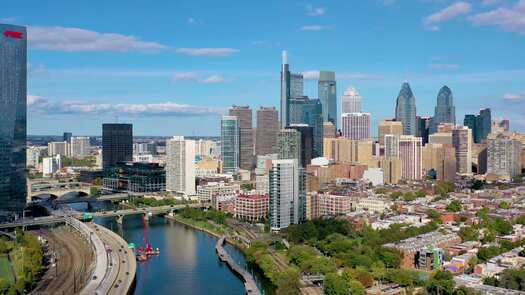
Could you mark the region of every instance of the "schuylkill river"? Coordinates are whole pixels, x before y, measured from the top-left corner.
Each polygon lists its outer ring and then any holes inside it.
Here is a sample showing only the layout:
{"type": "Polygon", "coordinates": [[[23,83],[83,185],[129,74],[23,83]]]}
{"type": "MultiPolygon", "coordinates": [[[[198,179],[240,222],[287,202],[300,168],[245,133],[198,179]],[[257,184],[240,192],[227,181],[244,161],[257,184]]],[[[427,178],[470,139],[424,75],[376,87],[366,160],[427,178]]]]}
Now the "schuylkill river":
{"type": "MultiPolygon", "coordinates": [[[[161,252],[160,256],[152,258],[146,262],[137,262],[137,270],[135,294],[178,294],[193,295],[228,294],[246,294],[242,281],[233,274],[226,265],[222,264],[218,259],[215,252],[215,244],[217,239],[207,234],[161,217],[150,217],[148,229],[148,238],[154,248],[160,248],[161,252]]],[[[125,216],[123,225],[118,225],[113,218],[97,218],[95,222],[105,226],[117,233],[130,243],[134,243],[138,247],[144,245],[144,227],[141,215],[125,216]]],[[[228,244],[227,249],[240,264],[247,267],[242,253],[228,244]]],[[[265,291],[260,278],[256,275],[260,290],[265,291]]]]}

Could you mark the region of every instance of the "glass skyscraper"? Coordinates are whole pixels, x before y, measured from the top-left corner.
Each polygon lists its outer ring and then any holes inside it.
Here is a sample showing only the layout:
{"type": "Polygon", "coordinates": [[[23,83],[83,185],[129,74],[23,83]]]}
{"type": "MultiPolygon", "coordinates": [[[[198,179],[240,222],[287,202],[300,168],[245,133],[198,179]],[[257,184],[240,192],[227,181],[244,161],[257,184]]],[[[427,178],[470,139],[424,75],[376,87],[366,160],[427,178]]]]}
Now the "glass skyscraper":
{"type": "Polygon", "coordinates": [[[301,167],[305,167],[311,163],[313,152],[313,128],[305,124],[292,124],[286,129],[293,129],[298,131],[300,135],[300,161],[301,167]]]}
{"type": "Polygon", "coordinates": [[[329,71],[320,71],[318,85],[318,97],[321,102],[322,106],[323,118],[323,122],[332,122],[337,127],[337,106],[336,87],[335,72],[329,71]]]}
{"type": "Polygon", "coordinates": [[[492,123],[491,112],[490,108],[485,108],[480,110],[479,115],[467,114],[464,119],[464,125],[472,129],[472,133],[473,139],[475,143],[480,143],[487,138],[487,136],[491,133],[492,129],[492,123]]]}
{"type": "Polygon", "coordinates": [[[319,99],[310,99],[306,96],[298,98],[292,98],[290,104],[290,124],[306,124],[313,128],[313,157],[321,157],[323,154],[323,136],[324,132],[323,128],[322,105],[319,99]]]}
{"type": "Polygon", "coordinates": [[[286,51],[283,51],[282,54],[281,80],[281,96],[280,101],[281,105],[280,112],[281,110],[280,117],[281,128],[284,128],[289,125],[289,106],[291,94],[290,78],[290,74],[288,62],[288,56],[286,51]]]}
{"type": "Polygon", "coordinates": [[[104,171],[120,162],[129,162],[133,160],[133,139],[132,124],[120,123],[105,123],[102,127],[102,151],[103,167],[104,171]]]}
{"type": "Polygon", "coordinates": [[[239,121],[236,116],[223,116],[221,122],[221,158],[223,162],[223,169],[224,173],[234,174],[238,172],[240,162],[240,132],[239,121]]]}
{"type": "Polygon", "coordinates": [[[27,191],[26,180],[26,123],[27,93],[27,36],[25,27],[0,24],[0,215],[6,217],[10,215],[22,213],[26,204],[27,191]]]}
{"type": "Polygon", "coordinates": [[[415,97],[412,91],[408,82],[404,82],[397,98],[395,115],[396,121],[401,121],[403,124],[403,135],[416,135],[417,128],[416,115],[416,108],[415,97]]]}
{"type": "Polygon", "coordinates": [[[437,104],[435,108],[435,114],[432,120],[432,123],[430,127],[430,134],[437,132],[437,128],[439,124],[444,123],[451,123],[455,124],[456,122],[455,112],[455,108],[453,100],[453,95],[451,90],[448,86],[443,86],[440,90],[437,97],[437,104]]]}

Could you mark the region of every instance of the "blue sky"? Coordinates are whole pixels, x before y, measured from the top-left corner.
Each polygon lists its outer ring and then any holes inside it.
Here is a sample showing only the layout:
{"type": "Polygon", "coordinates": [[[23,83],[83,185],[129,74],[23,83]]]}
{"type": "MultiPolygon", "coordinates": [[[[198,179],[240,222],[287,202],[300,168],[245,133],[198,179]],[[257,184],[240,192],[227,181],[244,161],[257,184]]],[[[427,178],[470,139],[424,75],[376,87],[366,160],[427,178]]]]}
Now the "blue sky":
{"type": "Polygon", "coordinates": [[[281,50],[288,49],[291,71],[305,73],[305,93],[313,98],[317,96],[316,70],[336,70],[339,97],[348,86],[354,85],[364,98],[364,111],[371,112],[374,122],[393,116],[396,96],[403,81],[409,80],[416,97],[418,115],[432,115],[438,90],[445,83],[454,93],[458,123],[462,122],[464,114],[476,112],[483,107],[491,107],[495,118],[511,119],[511,129],[525,131],[525,0],[478,0],[474,1],[418,0],[287,1],[281,0],[253,1],[151,1],[123,0],[101,1],[17,0],[3,6],[0,12],[0,22],[27,25],[29,30],[28,134],[59,134],[66,130],[77,134],[96,135],[101,133],[101,123],[114,121],[133,122],[135,135],[217,135],[219,131],[219,115],[232,104],[249,105],[255,110],[260,106],[279,105],[279,74],[281,50]]]}

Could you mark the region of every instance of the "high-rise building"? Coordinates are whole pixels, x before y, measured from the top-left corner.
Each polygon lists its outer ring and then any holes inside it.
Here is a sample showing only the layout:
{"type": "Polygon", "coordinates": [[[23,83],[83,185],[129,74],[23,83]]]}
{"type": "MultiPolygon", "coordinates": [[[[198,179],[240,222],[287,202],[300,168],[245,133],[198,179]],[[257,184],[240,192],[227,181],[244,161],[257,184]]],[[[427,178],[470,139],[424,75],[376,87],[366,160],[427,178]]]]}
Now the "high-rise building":
{"type": "Polygon", "coordinates": [[[324,157],[337,163],[346,163],[351,164],[355,163],[370,164],[374,163],[373,148],[373,140],[352,140],[341,137],[338,138],[325,138],[324,147],[324,157]]]}
{"type": "Polygon", "coordinates": [[[65,141],[61,142],[48,142],[48,156],[62,155],[63,156],[70,156],[70,150],[71,152],[70,145],[65,141]]]}
{"type": "Polygon", "coordinates": [[[110,167],[115,165],[119,162],[130,162],[133,158],[133,137],[132,124],[118,123],[104,123],[102,127],[102,138],[103,168],[105,171],[110,167]]]}
{"type": "Polygon", "coordinates": [[[399,139],[401,135],[393,134],[386,134],[384,137],[384,147],[385,145],[384,152],[384,156],[386,159],[399,158],[399,139]]]}
{"type": "Polygon", "coordinates": [[[440,132],[432,134],[429,137],[429,143],[436,144],[441,144],[445,145],[452,146],[453,143],[452,138],[452,133],[450,132],[440,132]]]}
{"type": "Polygon", "coordinates": [[[331,122],[324,122],[323,125],[323,138],[335,138],[336,134],[336,130],[335,125],[331,122]]]}
{"type": "Polygon", "coordinates": [[[402,135],[399,140],[399,153],[402,164],[402,179],[407,180],[418,180],[422,178],[422,158],[421,154],[422,142],[421,138],[409,135],[402,135]]]}
{"type": "Polygon", "coordinates": [[[246,170],[251,170],[253,167],[253,153],[254,149],[253,142],[252,115],[252,109],[248,106],[237,106],[233,105],[229,110],[229,115],[238,117],[239,123],[240,134],[239,141],[240,145],[239,156],[239,168],[246,170]]]}
{"type": "Polygon", "coordinates": [[[318,88],[318,96],[320,100],[322,105],[323,119],[324,122],[332,122],[337,127],[337,102],[336,87],[335,72],[329,71],[320,71],[319,75],[318,88]]]}
{"type": "Polygon", "coordinates": [[[281,129],[278,136],[278,159],[297,159],[298,163],[300,163],[301,155],[301,135],[299,131],[294,129],[281,129]]]}
{"type": "Polygon", "coordinates": [[[311,160],[313,157],[313,151],[314,147],[313,140],[313,128],[305,124],[292,124],[286,129],[292,129],[297,130],[300,134],[301,142],[300,147],[300,163],[301,167],[305,167],[310,164],[311,160]]]}
{"type": "Polygon", "coordinates": [[[290,98],[302,97],[304,94],[304,88],[303,75],[299,73],[291,73],[290,78],[290,98]]]}
{"type": "Polygon", "coordinates": [[[360,113],[362,110],[362,98],[358,92],[354,87],[349,87],[344,93],[341,100],[342,106],[341,113],[360,113]]]}
{"type": "Polygon", "coordinates": [[[378,129],[379,141],[380,145],[384,145],[385,141],[384,137],[386,134],[390,134],[397,135],[399,136],[403,134],[403,129],[402,122],[393,120],[384,120],[379,123],[378,129]]]}
{"type": "Polygon", "coordinates": [[[70,155],[73,157],[80,157],[78,158],[84,157],[89,155],[90,151],[90,141],[89,137],[71,137],[70,140],[70,150],[71,148],[70,155]]]}
{"type": "Polygon", "coordinates": [[[216,155],[214,154],[217,149],[217,144],[215,141],[209,140],[200,139],[197,141],[195,141],[195,155],[203,159],[210,157],[214,157],[216,155]]]}
{"type": "Polygon", "coordinates": [[[273,107],[261,107],[257,112],[257,119],[256,142],[256,146],[255,150],[257,155],[263,155],[275,153],[277,152],[277,136],[279,132],[279,126],[278,111],[273,107]]]}
{"type": "Polygon", "coordinates": [[[505,119],[501,120],[492,120],[492,126],[491,131],[492,133],[496,133],[509,132],[510,127],[510,123],[509,120],[505,119]]]}
{"type": "Polygon", "coordinates": [[[195,141],[186,139],[182,136],[176,136],[166,141],[166,190],[178,193],[181,193],[187,196],[195,195],[195,141]]]}
{"type": "Polygon", "coordinates": [[[422,138],[422,143],[424,144],[428,143],[431,125],[433,120],[432,117],[424,116],[416,116],[416,121],[417,127],[416,136],[422,138]]]}
{"type": "Polygon", "coordinates": [[[37,168],[39,164],[40,160],[41,152],[41,147],[31,146],[26,148],[26,166],[29,167],[37,168]]]}
{"type": "Polygon", "coordinates": [[[416,106],[415,97],[412,91],[408,82],[404,82],[397,98],[396,105],[396,110],[395,115],[396,121],[401,121],[403,125],[403,135],[416,135],[417,128],[416,121],[416,106]]]}
{"type": "Polygon", "coordinates": [[[319,99],[310,99],[306,96],[301,97],[292,98],[289,106],[290,108],[290,125],[297,124],[306,124],[313,128],[313,157],[320,157],[323,152],[323,129],[322,106],[319,99]]]}
{"type": "Polygon", "coordinates": [[[21,213],[25,207],[27,194],[26,181],[26,141],[27,75],[27,36],[25,27],[0,24],[0,152],[0,216],[6,216],[21,213]]]}
{"type": "Polygon", "coordinates": [[[456,173],[456,163],[455,150],[452,146],[448,145],[428,143],[422,149],[422,168],[425,175],[432,176],[434,172],[436,180],[445,181],[454,181],[456,173]]]}
{"type": "Polygon", "coordinates": [[[350,139],[357,140],[370,138],[370,113],[343,113],[342,116],[342,131],[343,137],[350,139]]]}
{"type": "Polygon", "coordinates": [[[70,143],[71,142],[72,134],[71,132],[64,132],[63,135],[63,141],[68,142],[66,143],[70,143]]]}
{"type": "Polygon", "coordinates": [[[382,168],[383,172],[384,183],[389,184],[397,184],[401,180],[402,174],[402,163],[401,159],[397,158],[390,158],[382,157],[382,158],[380,162],[380,167],[382,168]]]}
{"type": "Polygon", "coordinates": [[[289,106],[291,95],[291,84],[290,86],[291,75],[289,70],[288,59],[288,55],[286,51],[283,51],[282,54],[281,77],[281,84],[280,107],[280,118],[281,128],[284,128],[289,125],[289,106]]]}
{"type": "Polygon", "coordinates": [[[475,143],[480,143],[487,138],[487,135],[491,133],[492,121],[490,108],[481,109],[478,115],[469,114],[465,115],[464,121],[464,125],[470,128],[472,131],[473,138],[475,143]]]}
{"type": "Polygon", "coordinates": [[[282,160],[273,160],[269,178],[269,193],[270,197],[269,204],[269,211],[270,229],[275,232],[286,228],[292,224],[297,224],[305,220],[306,216],[306,199],[304,171],[300,166],[296,159],[286,159],[282,160]]]}
{"type": "Polygon", "coordinates": [[[522,150],[522,144],[520,140],[512,137],[507,134],[502,133],[498,134],[493,134],[487,138],[487,174],[492,174],[502,178],[510,179],[515,176],[521,174],[522,150]]]}
{"type": "Polygon", "coordinates": [[[432,123],[430,127],[430,133],[434,133],[437,132],[437,126],[442,123],[449,123],[456,124],[455,109],[452,92],[449,87],[445,85],[440,90],[437,97],[437,103],[435,109],[435,114],[432,120],[432,123]]]}
{"type": "Polygon", "coordinates": [[[456,162],[456,169],[459,174],[472,174],[472,131],[470,128],[462,126],[458,126],[452,130],[452,140],[453,146],[455,150],[456,162]]]}
{"type": "Polygon", "coordinates": [[[42,163],[42,173],[43,177],[50,177],[54,175],[61,167],[61,155],[57,155],[53,157],[47,157],[43,158],[42,163]]]}
{"type": "Polygon", "coordinates": [[[221,122],[221,156],[223,163],[223,172],[225,173],[234,174],[238,172],[239,166],[240,136],[239,119],[235,116],[223,116],[221,122]]]}

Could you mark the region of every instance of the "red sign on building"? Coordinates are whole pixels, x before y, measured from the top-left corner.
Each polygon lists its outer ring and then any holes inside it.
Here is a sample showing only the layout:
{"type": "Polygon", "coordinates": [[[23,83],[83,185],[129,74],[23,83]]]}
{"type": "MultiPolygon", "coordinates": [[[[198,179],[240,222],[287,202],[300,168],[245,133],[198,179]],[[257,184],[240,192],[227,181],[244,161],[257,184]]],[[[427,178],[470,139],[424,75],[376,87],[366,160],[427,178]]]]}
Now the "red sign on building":
{"type": "Polygon", "coordinates": [[[21,32],[12,31],[6,30],[8,31],[4,31],[3,35],[6,37],[10,38],[21,39],[22,39],[23,35],[23,33],[21,32]]]}

